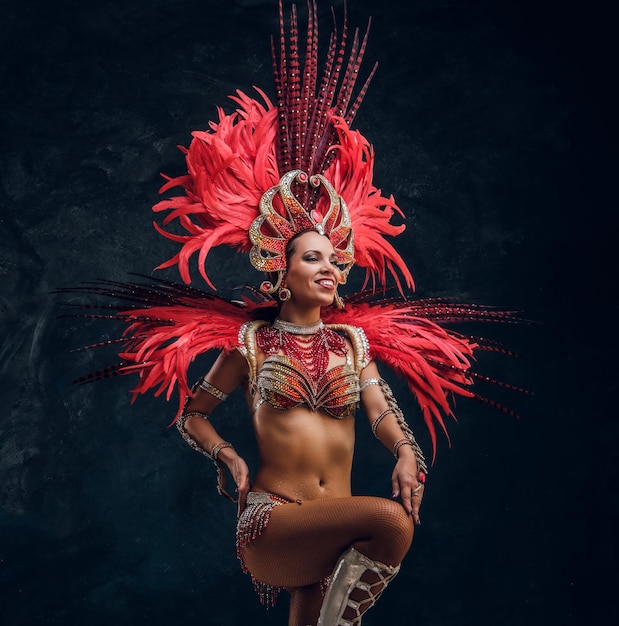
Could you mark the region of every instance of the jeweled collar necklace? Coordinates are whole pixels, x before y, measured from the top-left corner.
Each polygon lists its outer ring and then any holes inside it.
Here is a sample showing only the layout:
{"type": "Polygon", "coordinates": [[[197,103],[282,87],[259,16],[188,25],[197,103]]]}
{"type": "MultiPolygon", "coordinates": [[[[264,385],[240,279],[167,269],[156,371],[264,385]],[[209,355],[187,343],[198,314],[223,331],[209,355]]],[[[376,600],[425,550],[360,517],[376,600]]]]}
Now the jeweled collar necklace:
{"type": "Polygon", "coordinates": [[[301,325],[286,321],[276,318],[272,325],[276,329],[290,334],[301,335],[311,335],[320,331],[325,327],[321,319],[317,323],[310,325],[301,325]]]}

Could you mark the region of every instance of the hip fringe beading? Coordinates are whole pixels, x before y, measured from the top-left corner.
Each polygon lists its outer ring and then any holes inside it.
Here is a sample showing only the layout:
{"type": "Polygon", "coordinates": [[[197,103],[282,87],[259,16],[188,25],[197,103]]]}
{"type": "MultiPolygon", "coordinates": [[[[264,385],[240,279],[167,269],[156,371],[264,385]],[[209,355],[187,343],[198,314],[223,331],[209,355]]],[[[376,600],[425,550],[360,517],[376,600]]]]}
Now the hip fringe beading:
{"type": "Polygon", "coordinates": [[[269,608],[275,607],[282,587],[276,587],[257,580],[247,568],[242,555],[242,550],[263,533],[269,522],[272,509],[276,506],[290,503],[290,501],[270,493],[250,492],[247,497],[247,505],[239,517],[237,523],[236,544],[237,556],[240,562],[242,571],[251,576],[254,588],[258,594],[262,604],[269,608]]]}

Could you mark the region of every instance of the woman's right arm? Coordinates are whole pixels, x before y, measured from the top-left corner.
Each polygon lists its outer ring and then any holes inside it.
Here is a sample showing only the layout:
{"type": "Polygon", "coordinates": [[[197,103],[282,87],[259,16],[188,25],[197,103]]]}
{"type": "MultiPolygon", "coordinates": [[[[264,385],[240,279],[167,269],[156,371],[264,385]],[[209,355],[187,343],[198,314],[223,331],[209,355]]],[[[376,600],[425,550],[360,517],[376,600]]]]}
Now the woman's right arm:
{"type": "Polygon", "coordinates": [[[230,393],[247,380],[248,366],[245,357],[236,350],[220,354],[215,363],[202,380],[206,382],[197,388],[185,407],[183,413],[179,419],[179,430],[217,463],[223,463],[229,470],[236,484],[238,495],[239,510],[243,510],[250,487],[248,466],[229,443],[224,441],[212,424],[209,418],[215,408],[230,393]]]}

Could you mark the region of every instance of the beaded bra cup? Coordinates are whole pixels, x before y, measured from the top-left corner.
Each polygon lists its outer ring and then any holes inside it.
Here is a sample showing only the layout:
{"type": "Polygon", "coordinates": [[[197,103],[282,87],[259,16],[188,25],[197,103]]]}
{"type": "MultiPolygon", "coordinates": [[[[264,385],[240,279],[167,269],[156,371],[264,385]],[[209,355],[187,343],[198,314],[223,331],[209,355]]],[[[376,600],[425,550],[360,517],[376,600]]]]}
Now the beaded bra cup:
{"type": "Polygon", "coordinates": [[[328,370],[317,381],[313,378],[302,363],[286,355],[274,354],[266,358],[258,374],[257,383],[260,398],[254,408],[254,412],[264,401],[276,409],[291,409],[305,404],[313,411],[322,410],[335,418],[342,419],[354,416],[360,397],[359,379],[349,363],[340,364],[328,370]]]}

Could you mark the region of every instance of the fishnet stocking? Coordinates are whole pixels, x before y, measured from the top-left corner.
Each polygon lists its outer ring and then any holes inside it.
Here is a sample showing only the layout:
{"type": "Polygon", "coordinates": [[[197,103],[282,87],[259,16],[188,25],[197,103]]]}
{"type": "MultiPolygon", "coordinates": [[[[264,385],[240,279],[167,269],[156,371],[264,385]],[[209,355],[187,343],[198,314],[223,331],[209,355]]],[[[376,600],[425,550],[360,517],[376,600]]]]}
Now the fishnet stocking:
{"type": "Polygon", "coordinates": [[[320,584],[317,584],[305,587],[289,588],[291,595],[288,626],[306,626],[316,624],[322,603],[323,599],[323,595],[320,584]]]}
{"type": "MultiPolygon", "coordinates": [[[[399,565],[411,545],[413,533],[413,522],[400,504],[386,499],[367,496],[309,501],[302,504],[292,503],[274,507],[267,527],[260,536],[243,549],[244,563],[256,579],[274,586],[293,588],[312,586],[331,574],[340,556],[352,545],[365,556],[390,566],[399,565]]],[[[317,620],[317,612],[313,621],[308,621],[302,592],[297,598],[298,606],[294,609],[305,622],[293,621],[289,622],[291,626],[311,624],[317,620]]],[[[377,582],[372,573],[363,578],[369,585],[377,582]]],[[[352,599],[364,600],[358,595],[364,593],[356,589],[352,599]]]]}

